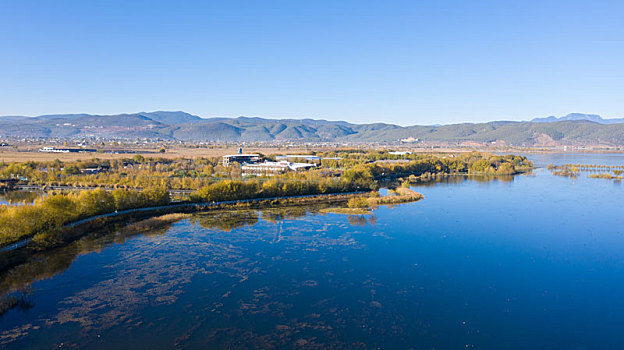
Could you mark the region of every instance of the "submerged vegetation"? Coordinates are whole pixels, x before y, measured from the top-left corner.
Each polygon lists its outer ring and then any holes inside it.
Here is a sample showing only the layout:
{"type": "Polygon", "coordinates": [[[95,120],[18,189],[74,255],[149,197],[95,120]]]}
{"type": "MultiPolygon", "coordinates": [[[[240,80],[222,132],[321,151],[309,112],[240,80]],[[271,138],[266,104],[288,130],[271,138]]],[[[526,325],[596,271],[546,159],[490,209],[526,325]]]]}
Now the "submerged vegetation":
{"type": "Polygon", "coordinates": [[[125,229],[125,231],[133,233],[139,233],[148,231],[163,227],[180,220],[190,217],[190,214],[180,213],[174,213],[170,214],[167,214],[150,218],[129,224],[125,229]]]}
{"type": "MultiPolygon", "coordinates": [[[[245,208],[241,209],[228,209],[199,213],[193,215],[177,213],[157,216],[125,225],[125,223],[111,224],[86,236],[79,240],[75,240],[65,245],[44,251],[37,251],[32,254],[22,254],[19,264],[10,264],[11,268],[2,269],[6,262],[0,255],[0,317],[7,311],[11,309],[24,309],[30,307],[29,290],[33,282],[43,279],[48,279],[67,269],[77,256],[94,251],[98,251],[111,244],[120,244],[139,234],[153,236],[164,234],[173,222],[183,219],[189,219],[191,223],[199,225],[203,228],[225,232],[229,232],[250,225],[256,224],[260,219],[273,223],[280,223],[286,220],[291,220],[311,214],[315,215],[321,213],[323,205],[291,205],[257,210],[245,208]]],[[[374,216],[365,219],[357,216],[349,216],[348,221],[351,225],[374,224],[375,220],[374,216]]]]}
{"type": "MultiPolygon", "coordinates": [[[[22,184],[44,186],[68,186],[65,192],[51,192],[29,204],[18,206],[0,205],[0,248],[30,237],[42,246],[53,237],[68,224],[95,216],[133,209],[167,206],[171,203],[214,203],[255,199],[269,199],[299,196],[373,191],[379,189],[380,182],[421,180],[432,175],[511,175],[531,169],[533,164],[524,157],[511,155],[499,156],[481,153],[424,155],[408,154],[392,154],[387,151],[348,150],[317,153],[321,160],[320,166],[310,171],[292,172],[270,176],[249,177],[243,176],[239,163],[226,167],[218,163],[218,158],[176,159],[146,158],[139,156],[129,159],[64,162],[59,161],[45,162],[0,163],[0,179],[18,181],[22,184]],[[97,188],[74,191],[86,186],[97,188]],[[178,198],[172,199],[174,193],[178,198]]],[[[349,205],[350,210],[364,210],[380,205],[418,200],[423,197],[402,186],[389,196],[352,199],[349,205]]],[[[263,205],[272,205],[269,200],[263,205]]]]}

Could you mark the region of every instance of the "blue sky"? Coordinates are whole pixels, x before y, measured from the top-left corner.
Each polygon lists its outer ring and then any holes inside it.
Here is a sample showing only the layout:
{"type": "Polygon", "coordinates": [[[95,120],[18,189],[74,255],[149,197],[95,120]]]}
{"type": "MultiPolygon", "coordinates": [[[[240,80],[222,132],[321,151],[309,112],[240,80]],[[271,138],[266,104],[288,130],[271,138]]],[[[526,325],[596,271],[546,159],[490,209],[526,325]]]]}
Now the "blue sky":
{"type": "Polygon", "coordinates": [[[81,112],[103,114],[159,110],[182,110],[202,116],[261,116],[273,118],[318,118],[356,122],[390,122],[404,125],[527,119],[573,112],[597,113],[607,117],[624,117],[624,1],[222,1],[56,1],[0,0],[0,115],[31,115],[81,112]]]}

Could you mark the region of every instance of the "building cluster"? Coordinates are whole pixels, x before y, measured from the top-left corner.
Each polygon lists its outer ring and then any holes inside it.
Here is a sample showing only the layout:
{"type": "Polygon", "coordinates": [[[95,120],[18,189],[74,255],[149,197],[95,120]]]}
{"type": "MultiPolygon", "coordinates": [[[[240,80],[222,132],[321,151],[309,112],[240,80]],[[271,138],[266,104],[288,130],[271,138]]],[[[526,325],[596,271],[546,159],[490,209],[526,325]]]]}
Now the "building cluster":
{"type": "Polygon", "coordinates": [[[106,165],[100,165],[96,167],[85,168],[81,168],[80,171],[83,174],[95,174],[104,173],[109,171],[110,167],[106,165]]]}
{"type": "Polygon", "coordinates": [[[277,156],[275,157],[277,161],[295,161],[316,162],[320,162],[321,158],[319,156],[309,155],[280,155],[282,156],[277,156]]]}
{"type": "Polygon", "coordinates": [[[308,155],[293,155],[277,156],[275,161],[263,160],[259,154],[245,154],[241,153],[232,155],[224,155],[222,162],[224,166],[228,166],[238,162],[244,175],[253,175],[258,176],[279,174],[291,171],[304,171],[316,167],[318,162],[320,162],[320,157],[308,155]]]}
{"type": "Polygon", "coordinates": [[[252,164],[259,163],[261,159],[260,154],[245,154],[239,153],[232,155],[224,155],[222,162],[224,166],[229,166],[234,163],[245,164],[249,163],[252,164]]]}
{"type": "Polygon", "coordinates": [[[91,149],[81,148],[77,149],[73,148],[63,148],[47,147],[43,147],[39,149],[39,152],[50,153],[93,153],[98,151],[95,149],[91,149]]]}

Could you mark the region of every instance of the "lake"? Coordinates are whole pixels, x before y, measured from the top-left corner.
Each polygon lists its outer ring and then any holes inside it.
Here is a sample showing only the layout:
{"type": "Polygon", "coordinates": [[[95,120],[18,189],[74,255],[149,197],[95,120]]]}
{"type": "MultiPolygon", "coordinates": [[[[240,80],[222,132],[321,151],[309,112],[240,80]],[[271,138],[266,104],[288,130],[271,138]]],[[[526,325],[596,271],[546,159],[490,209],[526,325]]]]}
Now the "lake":
{"type": "MultiPolygon", "coordinates": [[[[422,201],[374,210],[373,215],[355,216],[318,213],[314,207],[200,214],[154,231],[138,235],[122,230],[88,237],[52,252],[46,252],[0,276],[0,290],[5,294],[0,325],[0,347],[10,348],[150,348],[327,348],[448,349],[624,349],[624,209],[624,189],[621,183],[602,179],[556,177],[542,167],[531,174],[493,180],[454,178],[413,188],[426,196],[422,201]]],[[[624,155],[566,155],[528,155],[537,165],[573,163],[624,165],[624,155]]]]}

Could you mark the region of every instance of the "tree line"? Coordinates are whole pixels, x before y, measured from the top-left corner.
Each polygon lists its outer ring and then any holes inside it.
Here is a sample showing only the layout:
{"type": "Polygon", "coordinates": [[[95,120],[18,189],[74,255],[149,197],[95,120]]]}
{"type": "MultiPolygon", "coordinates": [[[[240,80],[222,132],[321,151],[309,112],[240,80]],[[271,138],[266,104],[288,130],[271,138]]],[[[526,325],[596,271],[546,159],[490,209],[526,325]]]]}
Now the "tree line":
{"type": "Polygon", "coordinates": [[[55,193],[41,198],[29,205],[10,206],[4,205],[0,207],[0,246],[4,246],[28,237],[42,238],[45,236],[35,236],[38,234],[59,229],[68,223],[97,215],[123,210],[160,205],[166,205],[170,203],[169,193],[166,189],[162,188],[150,188],[140,191],[117,189],[113,191],[107,191],[100,189],[68,193],[55,193]]]}

